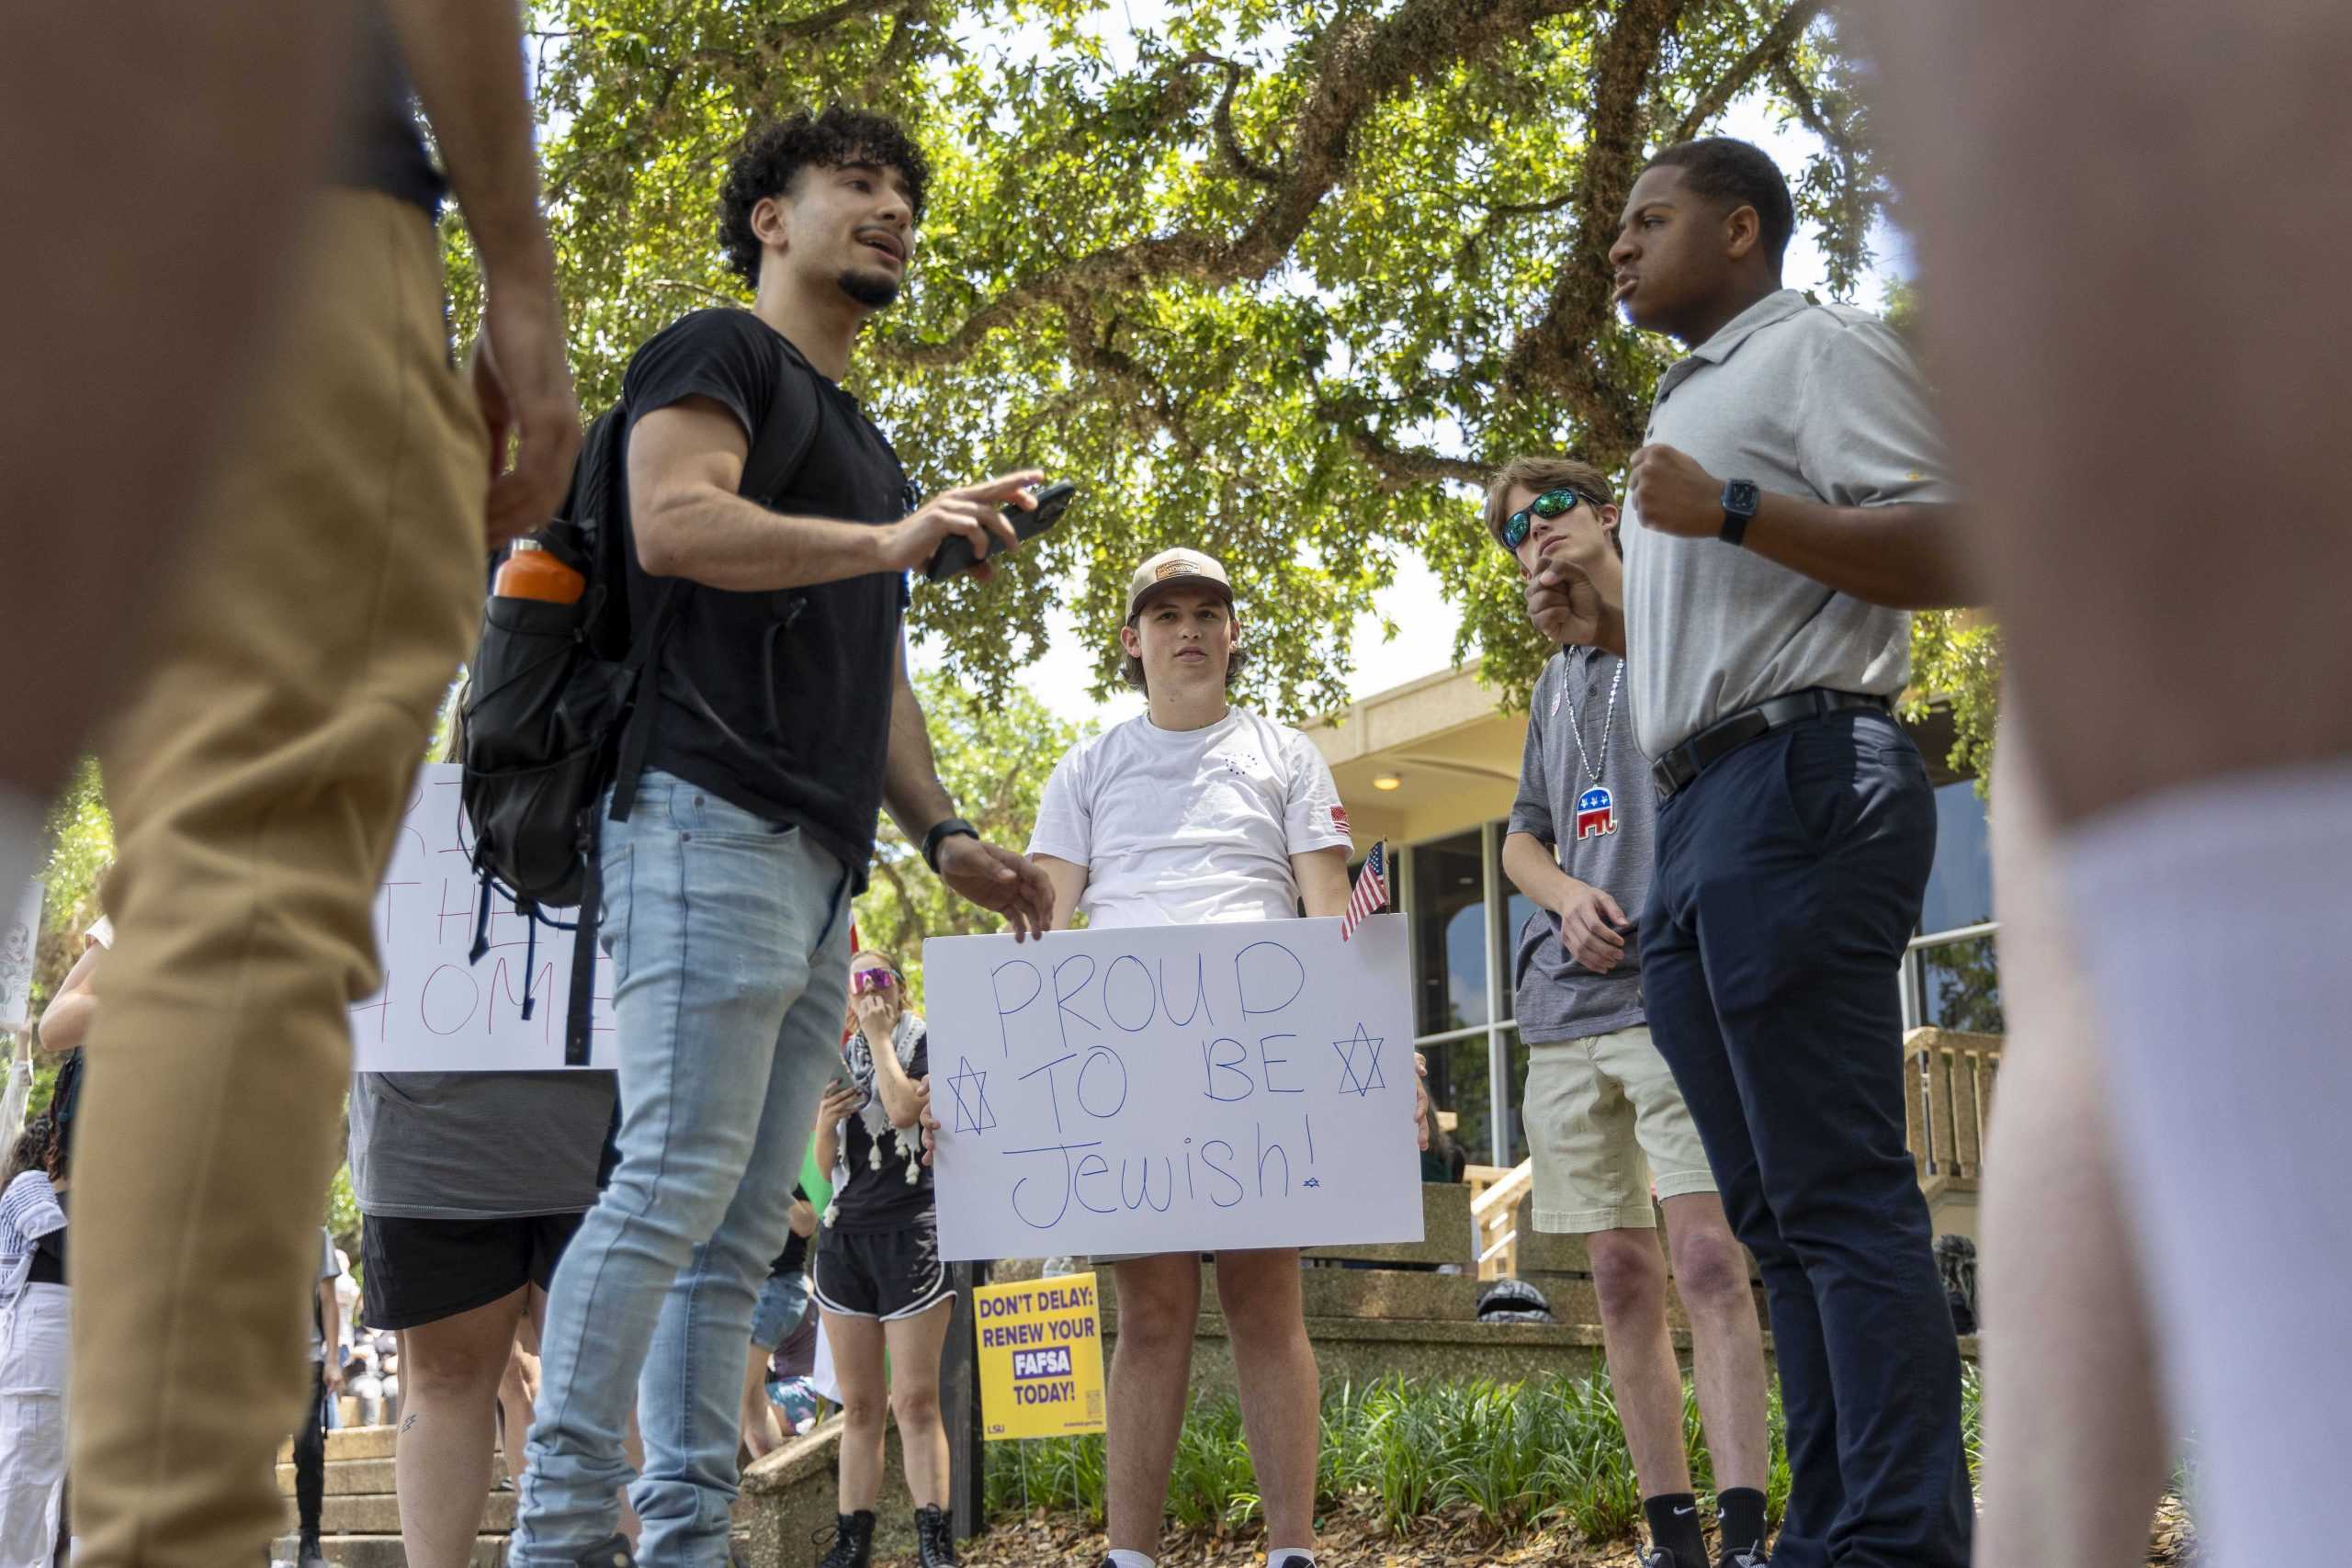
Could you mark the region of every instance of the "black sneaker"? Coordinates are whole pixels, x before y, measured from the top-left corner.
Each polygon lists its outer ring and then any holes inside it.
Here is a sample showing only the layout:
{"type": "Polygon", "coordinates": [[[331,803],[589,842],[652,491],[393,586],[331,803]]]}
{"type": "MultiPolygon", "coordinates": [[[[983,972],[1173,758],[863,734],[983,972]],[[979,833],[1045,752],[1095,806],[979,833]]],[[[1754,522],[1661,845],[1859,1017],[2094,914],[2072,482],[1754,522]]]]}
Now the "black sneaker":
{"type": "Polygon", "coordinates": [[[1679,1561],[1675,1553],[1668,1549],[1656,1547],[1645,1548],[1637,1544],[1637,1559],[1642,1568],[1679,1568],[1679,1561]]]}
{"type": "Polygon", "coordinates": [[[616,1533],[573,1560],[582,1568],[638,1568],[638,1562],[627,1536],[616,1533]]]}
{"type": "Polygon", "coordinates": [[[1313,1568],[1309,1559],[1300,1556],[1286,1553],[1281,1561],[1269,1562],[1268,1568],[1313,1568]]]}
{"type": "Polygon", "coordinates": [[[1717,1568],[1767,1568],[1769,1559],[1760,1541],[1744,1549],[1725,1548],[1718,1559],[1717,1568]]]}
{"type": "MultiPolygon", "coordinates": [[[[873,1539],[876,1517],[871,1510],[860,1510],[852,1515],[837,1515],[831,1549],[819,1562],[817,1568],[870,1568],[873,1539]]],[[[825,1540],[825,1533],[820,1530],[814,1539],[819,1544],[825,1540]]]]}
{"type": "Polygon", "coordinates": [[[299,1545],[296,1559],[297,1568],[331,1568],[318,1538],[311,1537],[302,1540],[299,1545]]]}

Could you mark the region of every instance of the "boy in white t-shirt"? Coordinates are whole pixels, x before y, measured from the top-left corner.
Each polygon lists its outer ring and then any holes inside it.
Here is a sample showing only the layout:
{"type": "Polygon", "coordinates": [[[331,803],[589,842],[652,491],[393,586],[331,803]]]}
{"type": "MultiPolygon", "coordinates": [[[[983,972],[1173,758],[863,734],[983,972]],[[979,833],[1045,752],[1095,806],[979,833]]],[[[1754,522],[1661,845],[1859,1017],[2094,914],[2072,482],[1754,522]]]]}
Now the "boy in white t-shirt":
{"type": "MultiPolygon", "coordinates": [[[[1122,639],[1127,681],[1146,692],[1148,711],[1075,747],[1054,770],[1039,809],[1029,853],[1054,886],[1054,926],[1066,928],[1081,908],[1092,928],[1295,918],[1342,915],[1350,896],[1348,818],[1324,759],[1304,734],[1228,705],[1226,693],[1241,662],[1232,591],[1222,566],[1201,552],[1174,548],[1149,558],[1135,572],[1122,639]]],[[[1236,1361],[1244,1422],[1267,1518],[1270,1568],[1311,1568],[1319,1404],[1318,1373],[1306,1329],[1296,1248],[1220,1252],[1216,1285],[1236,1361]]],[[[1120,1326],[1110,1374],[1108,1568],[1152,1568],[1186,1402],[1202,1281],[1198,1258],[1182,1252],[1115,1260],[1120,1326]]]]}

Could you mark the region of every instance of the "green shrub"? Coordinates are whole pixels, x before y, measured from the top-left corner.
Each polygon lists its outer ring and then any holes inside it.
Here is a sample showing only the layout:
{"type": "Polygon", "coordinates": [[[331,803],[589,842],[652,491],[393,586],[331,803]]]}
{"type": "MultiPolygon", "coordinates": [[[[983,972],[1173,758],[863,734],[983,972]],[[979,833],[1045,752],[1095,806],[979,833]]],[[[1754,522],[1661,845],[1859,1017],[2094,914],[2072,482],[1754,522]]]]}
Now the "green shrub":
{"type": "MultiPolygon", "coordinates": [[[[1423,1516],[1450,1509],[1472,1510],[1504,1532],[1558,1523],[1594,1541],[1625,1540],[1639,1529],[1641,1495],[1605,1373],[1588,1379],[1561,1378],[1532,1383],[1414,1383],[1396,1378],[1327,1390],[1320,1415],[1317,1508],[1351,1502],[1374,1510],[1392,1534],[1402,1535],[1423,1516]]],[[[1261,1515],[1238,1404],[1222,1397],[1193,1404],[1180,1441],[1169,1495],[1169,1513],[1179,1528],[1228,1534],[1261,1515]]],[[[1075,1509],[1100,1522],[1104,1511],[1103,1439],[1097,1437],[990,1445],[987,1494],[992,1515],[1041,1506],[1075,1509]]],[[[1777,1522],[1790,1485],[1778,1389],[1770,1404],[1771,1459],[1767,1510],[1777,1522]]],[[[1695,1486],[1703,1495],[1713,1489],[1695,1396],[1686,1386],[1684,1427],[1695,1486]]],[[[1976,1452],[1977,1384],[1972,1368],[1965,1387],[1966,1435],[1973,1469],[1976,1452]]]]}

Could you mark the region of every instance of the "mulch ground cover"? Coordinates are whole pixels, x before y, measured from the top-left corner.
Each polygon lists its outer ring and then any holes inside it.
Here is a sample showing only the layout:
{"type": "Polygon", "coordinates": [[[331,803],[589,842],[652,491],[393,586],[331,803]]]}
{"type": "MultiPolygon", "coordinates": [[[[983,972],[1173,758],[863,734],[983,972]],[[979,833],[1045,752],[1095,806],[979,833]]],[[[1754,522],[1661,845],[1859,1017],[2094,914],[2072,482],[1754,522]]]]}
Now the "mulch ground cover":
{"type": "MultiPolygon", "coordinates": [[[[1566,1531],[1542,1531],[1498,1538],[1483,1517],[1464,1509],[1418,1519],[1408,1539],[1391,1537],[1375,1513],[1343,1507],[1320,1520],[1319,1568],[1631,1568],[1639,1562],[1631,1542],[1594,1544],[1566,1531]]],[[[1107,1550],[1102,1533],[1079,1515],[1038,1510],[1025,1517],[1001,1521],[958,1551],[965,1568],[1095,1568],[1107,1550]]],[[[1262,1538],[1170,1537],[1158,1558],[1163,1568],[1256,1568],[1265,1561],[1262,1538]]],[[[2166,1500],[2151,1537],[2149,1568],[2192,1568],[2196,1561],[2194,1531],[2177,1503],[2166,1500]]],[[[913,1558],[887,1560],[878,1568],[915,1568],[913,1558]]]]}

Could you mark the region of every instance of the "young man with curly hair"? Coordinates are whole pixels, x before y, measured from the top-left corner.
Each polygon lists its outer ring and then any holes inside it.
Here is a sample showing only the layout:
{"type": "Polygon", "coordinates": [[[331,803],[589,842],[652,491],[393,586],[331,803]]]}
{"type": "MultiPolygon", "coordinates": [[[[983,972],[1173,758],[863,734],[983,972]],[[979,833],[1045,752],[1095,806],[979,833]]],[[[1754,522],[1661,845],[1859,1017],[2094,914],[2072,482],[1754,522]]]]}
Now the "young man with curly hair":
{"type": "Polygon", "coordinates": [[[927,167],[920,149],[889,119],[836,107],[773,125],[748,141],[726,181],[721,239],[754,304],[690,314],[640,349],[623,380],[628,590],[636,626],[670,608],[657,659],[651,743],[626,819],[603,826],[604,941],[614,960],[621,1120],[617,1166],[554,1275],[543,1337],[543,1383],[509,1559],[517,1568],[633,1561],[616,1527],[627,1416],[636,1403],[647,1460],[630,1495],[649,1562],[724,1565],[737,1477],[739,1393],[755,1295],[787,1236],[789,1207],[824,1084],[842,1063],[837,1042],[849,968],[849,899],[864,886],[877,811],[886,807],[948,886],[1026,932],[1045,927],[1051,895],[1044,875],[1021,856],[981,841],[941,786],[903,652],[906,575],[959,536],[982,555],[1013,539],[999,506],[1023,502],[1037,473],[1012,473],[912,505],[897,456],[841,382],[862,327],[900,290],[922,206],[927,167]],[[749,495],[747,474],[791,470],[749,495]],[[803,455],[781,465],[767,441],[803,455]]]}

